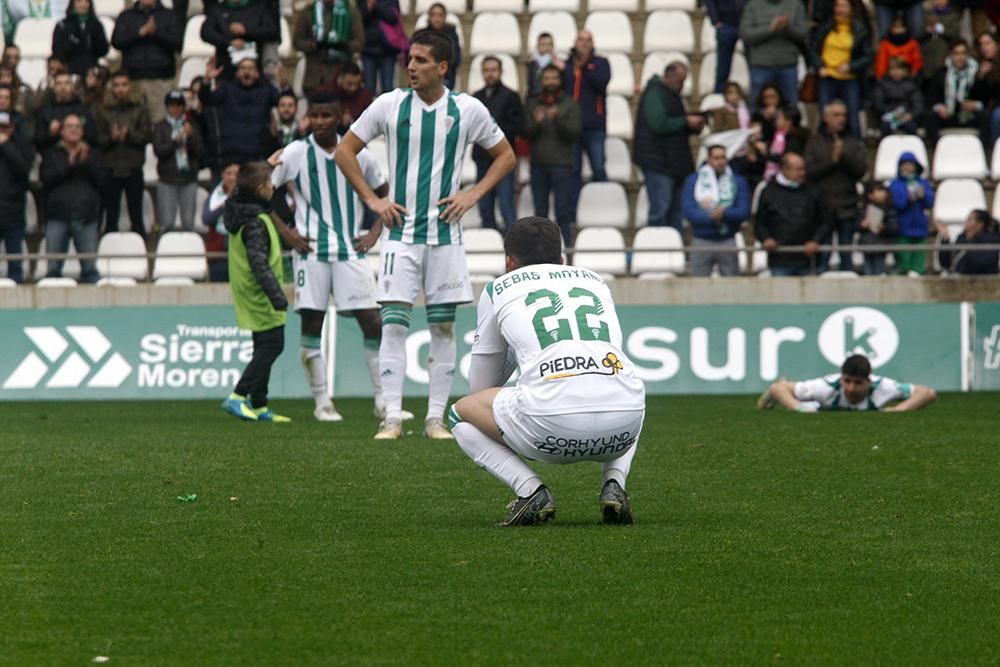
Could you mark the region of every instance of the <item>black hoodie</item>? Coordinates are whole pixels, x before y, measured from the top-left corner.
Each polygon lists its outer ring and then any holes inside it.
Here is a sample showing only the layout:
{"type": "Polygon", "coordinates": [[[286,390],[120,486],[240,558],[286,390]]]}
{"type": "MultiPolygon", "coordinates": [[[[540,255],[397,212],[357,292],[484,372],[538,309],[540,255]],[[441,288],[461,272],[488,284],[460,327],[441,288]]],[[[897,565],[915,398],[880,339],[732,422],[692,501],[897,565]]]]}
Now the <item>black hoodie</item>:
{"type": "Polygon", "coordinates": [[[282,310],[287,308],[288,302],[280,284],[269,266],[270,240],[266,224],[259,219],[260,213],[269,213],[270,208],[269,203],[261,200],[255,194],[243,195],[238,189],[234,196],[226,200],[223,217],[225,228],[232,234],[240,234],[246,250],[250,266],[255,278],[275,309],[282,310]]]}

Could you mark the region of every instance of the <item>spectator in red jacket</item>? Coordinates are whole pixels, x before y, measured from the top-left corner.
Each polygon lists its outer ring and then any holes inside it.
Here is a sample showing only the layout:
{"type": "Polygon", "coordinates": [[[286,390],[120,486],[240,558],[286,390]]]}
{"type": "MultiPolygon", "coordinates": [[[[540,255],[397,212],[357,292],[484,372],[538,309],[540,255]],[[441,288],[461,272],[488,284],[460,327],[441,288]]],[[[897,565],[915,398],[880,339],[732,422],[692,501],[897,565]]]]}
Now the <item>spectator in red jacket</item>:
{"type": "Polygon", "coordinates": [[[887,33],[880,43],[875,63],[875,74],[877,79],[882,79],[888,71],[890,61],[895,57],[901,58],[909,64],[912,75],[919,76],[923,67],[923,59],[922,52],[919,42],[910,35],[908,28],[904,19],[900,16],[893,20],[887,33]]]}
{"type": "Polygon", "coordinates": [[[611,74],[609,60],[595,54],[593,36],[588,30],[581,30],[567,60],[567,66],[564,72],[564,93],[579,103],[582,120],[582,132],[574,151],[574,169],[577,198],[582,184],[582,155],[586,150],[592,170],[591,180],[595,182],[606,181],[605,158],[606,124],[606,93],[611,74]]]}

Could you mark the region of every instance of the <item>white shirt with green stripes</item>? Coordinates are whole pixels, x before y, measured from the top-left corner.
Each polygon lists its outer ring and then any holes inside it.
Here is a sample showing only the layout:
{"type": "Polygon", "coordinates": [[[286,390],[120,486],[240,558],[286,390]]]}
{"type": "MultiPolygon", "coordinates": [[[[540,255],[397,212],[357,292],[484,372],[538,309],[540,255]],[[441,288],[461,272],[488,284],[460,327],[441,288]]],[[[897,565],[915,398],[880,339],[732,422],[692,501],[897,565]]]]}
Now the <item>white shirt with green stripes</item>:
{"type": "MultiPolygon", "coordinates": [[[[290,182],[294,183],[295,225],[300,233],[310,238],[314,250],[305,257],[324,262],[359,260],[365,255],[353,249],[353,239],[359,235],[365,205],[336,165],[333,153],[329,153],[315,142],[315,138],[311,135],[291,143],[283,150],[279,164],[272,173],[272,182],[276,189],[290,182]]],[[[368,150],[362,150],[357,156],[365,181],[374,190],[386,184],[386,178],[377,162],[368,150]]]]}
{"type": "Polygon", "coordinates": [[[426,105],[411,88],[388,91],[378,97],[352,125],[351,129],[365,145],[380,135],[386,138],[389,171],[390,199],[407,209],[403,227],[390,230],[387,238],[413,244],[444,245],[461,244],[461,226],[439,221],[439,214],[445,207],[437,205],[438,200],[460,192],[462,163],[467,145],[474,143],[489,151],[504,139],[504,135],[487,109],[479,100],[463,93],[452,93],[445,88],[445,94],[432,105],[426,105]]]}
{"type": "Polygon", "coordinates": [[[874,375],[870,376],[871,385],[865,397],[858,403],[851,404],[841,388],[841,374],[833,374],[822,377],[796,382],[794,388],[794,397],[801,402],[814,404],[818,410],[879,410],[888,403],[908,399],[914,390],[912,384],[899,382],[893,379],[874,375]]]}

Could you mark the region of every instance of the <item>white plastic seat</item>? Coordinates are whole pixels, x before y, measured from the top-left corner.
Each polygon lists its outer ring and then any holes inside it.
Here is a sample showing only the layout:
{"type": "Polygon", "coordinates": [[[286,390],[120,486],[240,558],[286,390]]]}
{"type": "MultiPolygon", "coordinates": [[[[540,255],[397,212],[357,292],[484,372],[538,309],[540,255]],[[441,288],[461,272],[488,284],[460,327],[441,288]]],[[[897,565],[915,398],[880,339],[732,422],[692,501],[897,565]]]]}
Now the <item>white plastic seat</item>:
{"type": "Polygon", "coordinates": [[[20,47],[22,58],[46,58],[51,55],[52,35],[58,20],[54,18],[29,18],[22,18],[17,24],[15,31],[14,43],[20,47]]]}
{"type": "Polygon", "coordinates": [[[690,54],[696,51],[694,30],[690,15],[686,12],[679,10],[659,10],[649,13],[645,24],[643,43],[643,51],[647,53],[655,51],[668,51],[675,50],[690,54]]]}
{"type": "Polygon", "coordinates": [[[632,217],[633,227],[637,229],[647,226],[648,222],[649,205],[648,192],[646,186],[644,185],[639,188],[637,195],[632,217]]]}
{"type": "MultiPolygon", "coordinates": [[[[712,51],[703,54],[698,76],[698,92],[702,95],[714,92],[717,58],[717,51],[712,51]]],[[[745,92],[750,90],[750,75],[748,63],[744,55],[734,52],[729,80],[738,83],[745,92]]]]}
{"type": "Polygon", "coordinates": [[[627,96],[631,96],[635,94],[635,84],[631,59],[627,54],[614,52],[607,55],[611,71],[611,78],[606,92],[609,95],[613,94],[627,96]]]}
{"type": "MultiPolygon", "coordinates": [[[[460,47],[464,49],[465,45],[461,19],[456,13],[449,11],[446,16],[446,23],[450,23],[456,26],[457,35],[460,47]]],[[[427,27],[428,23],[427,12],[422,12],[417,18],[415,23],[414,32],[427,27]]]]}
{"type": "Polygon", "coordinates": [[[926,173],[929,165],[926,149],[923,141],[918,135],[888,135],[880,140],[876,153],[873,178],[880,181],[888,180],[896,177],[898,170],[898,161],[901,154],[905,152],[910,152],[914,154],[926,173]]]}
{"type": "Polygon", "coordinates": [[[991,179],[995,181],[1000,180],[1000,138],[994,144],[992,152],[991,165],[991,179]]]}
{"type": "Polygon", "coordinates": [[[194,280],[189,277],[183,276],[167,276],[156,279],[154,282],[154,286],[159,287],[173,287],[192,286],[195,284],[194,280]]]}
{"type": "Polygon", "coordinates": [[[502,11],[514,13],[520,13],[523,9],[524,5],[522,0],[473,0],[473,13],[502,11]]]}
{"type": "Polygon", "coordinates": [[[634,46],[634,40],[632,31],[631,22],[626,14],[621,11],[593,11],[587,17],[584,24],[584,29],[589,30],[593,35],[595,50],[599,53],[617,52],[632,53],[634,46]]]}
{"type": "Polygon", "coordinates": [[[534,49],[537,43],[538,34],[547,33],[552,35],[556,49],[566,51],[574,45],[578,31],[576,21],[568,11],[540,11],[533,15],[530,22],[527,35],[527,44],[530,49],[534,49]]]}
{"type": "Polygon", "coordinates": [[[585,268],[598,273],[605,273],[615,275],[625,275],[627,271],[624,240],[620,231],[612,227],[593,227],[582,229],[578,232],[574,244],[573,265],[585,268]]]}
{"type": "Polygon", "coordinates": [[[383,174],[388,175],[389,173],[387,147],[384,137],[380,136],[372,140],[366,147],[369,152],[381,168],[383,174]]]}
{"type": "MultiPolygon", "coordinates": [[[[536,14],[540,12],[553,11],[577,12],[580,8],[580,0],[529,0],[528,7],[529,13],[536,14]]],[[[561,43],[556,42],[557,46],[561,43]]]]}
{"type": "Polygon", "coordinates": [[[186,58],[183,62],[181,66],[178,78],[178,88],[189,88],[192,82],[196,77],[204,75],[208,59],[207,57],[199,56],[186,58]]]}
{"type": "Polygon", "coordinates": [[[933,209],[933,216],[935,220],[946,225],[963,223],[972,209],[986,209],[985,194],[979,181],[972,179],[951,179],[940,182],[935,192],[935,201],[933,209]]]}
{"type": "Polygon", "coordinates": [[[101,287],[130,287],[135,286],[139,283],[133,278],[127,277],[102,277],[97,281],[96,286],[101,287]]]}
{"type": "Polygon", "coordinates": [[[147,143],[145,149],[145,155],[143,167],[143,174],[145,185],[147,188],[156,186],[159,181],[159,176],[157,172],[157,167],[158,159],[153,148],[152,143],[147,143]]]}
{"type": "Polygon", "coordinates": [[[463,242],[466,249],[466,255],[469,273],[480,275],[499,276],[506,272],[505,267],[504,241],[500,232],[494,229],[481,228],[466,229],[463,233],[463,242]]]}
{"type": "Polygon", "coordinates": [[[37,89],[42,82],[46,80],[47,74],[47,63],[45,58],[36,57],[32,58],[23,58],[18,67],[17,72],[23,83],[33,89],[37,89]]]}
{"type": "Polygon", "coordinates": [[[461,183],[466,184],[476,183],[477,179],[477,169],[472,157],[473,145],[467,146],[463,157],[461,183]]]}
{"type": "Polygon", "coordinates": [[[199,14],[191,17],[187,22],[185,28],[181,57],[185,59],[193,57],[201,57],[208,58],[215,55],[215,50],[213,46],[202,39],[200,33],[203,24],[205,20],[205,15],[199,14]]]}
{"type": "Polygon", "coordinates": [[[0,277],[0,288],[16,288],[19,284],[14,280],[7,277],[0,277]]]}
{"type": "Polygon", "coordinates": [[[606,100],[607,128],[607,133],[609,137],[616,137],[627,140],[632,139],[634,129],[634,125],[630,106],[626,99],[619,95],[607,95],[606,100]]]}
{"type": "Polygon", "coordinates": [[[98,247],[98,269],[101,275],[109,278],[126,277],[139,281],[146,280],[148,272],[147,261],[144,256],[146,252],[145,242],[141,236],[134,232],[108,232],[101,238],[98,247]]]}
{"type": "Polygon", "coordinates": [[[933,179],[942,180],[952,178],[968,178],[981,179],[987,176],[987,163],[982,144],[978,136],[972,135],[948,135],[941,137],[935,148],[933,160],[933,179]]]}
{"type": "Polygon", "coordinates": [[[994,194],[992,204],[991,214],[994,218],[998,218],[1000,215],[1000,187],[998,187],[994,190],[994,194]]]}
{"type": "Polygon", "coordinates": [[[517,184],[522,186],[530,184],[531,178],[531,165],[529,157],[518,157],[516,171],[516,176],[517,184]]]}
{"type": "Polygon", "coordinates": [[[688,12],[692,12],[696,11],[696,4],[697,0],[646,0],[645,5],[646,12],[661,9],[678,9],[688,12]]]}
{"type": "MultiPolygon", "coordinates": [[[[414,11],[417,13],[426,13],[429,9],[431,5],[439,1],[443,4],[448,12],[459,15],[464,14],[466,10],[466,5],[465,0],[416,0],[414,11]]],[[[459,26],[460,22],[455,22],[455,26],[459,26]]]]}
{"type": "MultiPolygon", "coordinates": [[[[93,0],[93,7],[95,14],[100,17],[108,17],[115,20],[118,16],[126,7],[125,3],[121,0],[93,0]]],[[[109,41],[111,36],[109,33],[107,36],[109,41]]]]}
{"type": "Polygon", "coordinates": [[[627,227],[629,218],[628,202],[625,189],[621,184],[612,182],[584,183],[580,193],[577,216],[577,224],[579,228],[594,227],[612,227],[623,229],[627,227]]]}
{"type": "MultiPolygon", "coordinates": [[[[705,112],[721,108],[726,104],[723,94],[719,93],[709,93],[702,96],[699,107],[700,111],[705,112]]],[[[703,93],[705,91],[699,91],[703,93]]]]}
{"type": "Polygon", "coordinates": [[[37,232],[39,228],[39,221],[37,205],[34,194],[29,191],[25,204],[25,217],[26,223],[25,230],[28,235],[33,234],[37,232]]]}
{"type": "Polygon", "coordinates": [[[521,48],[520,30],[516,17],[508,12],[485,12],[477,15],[474,21],[470,35],[470,51],[473,55],[483,53],[495,54],[504,53],[516,56],[520,54],[521,48]]]}
{"type": "Polygon", "coordinates": [[[290,27],[287,19],[283,15],[280,18],[280,40],[278,48],[278,53],[281,58],[286,60],[292,58],[294,51],[290,27]]]}
{"type": "Polygon", "coordinates": [[[194,280],[204,280],[207,274],[207,262],[205,256],[206,250],[202,237],[196,233],[183,231],[173,231],[161,236],[157,245],[153,274],[153,280],[170,277],[184,277],[194,280]]]}
{"type": "Polygon", "coordinates": [[[520,84],[518,67],[513,57],[506,53],[497,53],[495,54],[478,54],[471,60],[466,91],[471,95],[484,87],[482,75],[482,61],[489,55],[496,57],[501,61],[501,82],[516,93],[520,93],[520,84]]]}
{"type": "Polygon", "coordinates": [[[737,233],[734,238],[738,247],[748,251],[738,253],[738,261],[740,273],[754,275],[758,274],[768,269],[767,254],[763,249],[759,241],[755,241],[752,247],[748,247],[742,233],[737,233]]]}
{"type": "Polygon", "coordinates": [[[688,57],[681,52],[673,51],[669,52],[654,52],[647,55],[643,64],[640,84],[644,90],[652,76],[661,76],[666,68],[671,62],[678,61],[683,63],[689,71],[682,88],[682,95],[686,97],[691,96],[693,89],[693,74],[688,57]]]}
{"type": "Polygon", "coordinates": [[[639,0],[588,0],[588,11],[607,10],[612,10],[626,12],[639,12],[639,0]]]}
{"type": "Polygon", "coordinates": [[[46,277],[41,279],[36,283],[36,287],[43,288],[70,288],[77,287],[78,284],[76,280],[70,277],[46,277]]]}
{"type": "Polygon", "coordinates": [[[633,251],[632,258],[631,275],[638,276],[651,273],[661,274],[666,273],[675,275],[683,273],[685,269],[685,260],[683,252],[671,252],[671,250],[683,249],[683,240],[679,232],[672,227],[644,227],[636,232],[632,245],[633,251]]]}
{"type": "Polygon", "coordinates": [[[115,23],[115,19],[107,16],[99,16],[98,19],[104,29],[106,38],[109,44],[109,51],[103,58],[111,63],[120,63],[121,59],[121,53],[112,46],[110,46],[112,36],[114,31],[115,23]]]}
{"type": "MultiPolygon", "coordinates": [[[[605,170],[609,181],[626,184],[632,181],[632,166],[630,152],[624,140],[616,137],[608,137],[605,142],[605,170]]],[[[593,174],[589,159],[585,152],[583,159],[581,174],[584,181],[589,181],[593,174]]]]}

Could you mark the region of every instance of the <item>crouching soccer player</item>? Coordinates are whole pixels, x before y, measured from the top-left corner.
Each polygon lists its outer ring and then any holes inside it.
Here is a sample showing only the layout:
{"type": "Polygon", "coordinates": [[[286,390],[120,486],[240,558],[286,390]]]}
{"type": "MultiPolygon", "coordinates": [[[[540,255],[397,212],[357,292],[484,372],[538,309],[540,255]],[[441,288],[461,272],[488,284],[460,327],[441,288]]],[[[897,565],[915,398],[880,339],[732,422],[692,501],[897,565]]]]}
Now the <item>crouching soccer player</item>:
{"type": "Polygon", "coordinates": [[[798,382],[781,379],[773,383],[759,398],[757,404],[758,409],[770,409],[780,404],[789,410],[808,413],[820,411],[839,410],[898,412],[917,410],[934,401],[937,395],[933,389],[922,385],[899,382],[890,378],[871,375],[871,364],[865,356],[856,353],[845,360],[840,373],[798,382]],[[896,401],[900,401],[894,405],[888,405],[896,401]]]}
{"type": "Polygon", "coordinates": [[[585,269],[561,265],[560,229],[546,218],[523,218],[513,225],[505,238],[506,274],[488,283],[481,296],[469,378],[473,393],[459,400],[448,412],[453,433],[464,453],[511,488],[518,497],[508,507],[509,513],[501,525],[525,525],[545,522],[555,515],[553,495],[524,459],[560,464],[594,460],[602,464],[601,510],[605,523],[632,523],[632,514],[625,486],[645,414],[645,392],[631,362],[621,350],[622,333],[609,288],[597,274],[585,269]],[[503,388],[516,364],[521,373],[515,387],[503,388]]]}
{"type": "Polygon", "coordinates": [[[233,301],[238,327],[252,331],[253,355],[233,392],[222,404],[222,410],[248,421],[289,422],[289,418],[274,413],[268,406],[268,387],[271,367],[284,348],[284,328],[288,303],[281,286],[283,274],[280,238],[269,213],[269,204],[273,191],[270,166],[265,161],[243,164],[239,171],[236,194],[225,203],[224,223],[229,233],[228,268],[233,301]]]}

